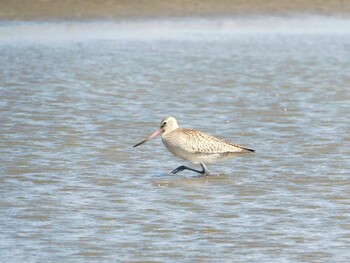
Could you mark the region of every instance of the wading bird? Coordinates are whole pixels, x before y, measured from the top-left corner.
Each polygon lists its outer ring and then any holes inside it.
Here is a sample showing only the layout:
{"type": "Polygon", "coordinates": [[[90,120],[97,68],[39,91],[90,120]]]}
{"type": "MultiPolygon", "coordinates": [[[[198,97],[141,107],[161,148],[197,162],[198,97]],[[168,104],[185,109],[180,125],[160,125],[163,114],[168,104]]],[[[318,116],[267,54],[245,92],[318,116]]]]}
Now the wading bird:
{"type": "Polygon", "coordinates": [[[254,150],[246,148],[242,146],[222,141],[215,137],[196,130],[184,128],[180,128],[175,118],[169,117],[162,120],[159,129],[151,135],[139,143],[132,147],[136,147],[146,142],[159,134],[162,134],[162,142],[169,151],[176,156],[189,161],[195,164],[200,164],[202,168],[202,171],[190,168],[183,165],[176,168],[172,173],[175,174],[181,171],[186,170],[194,171],[203,175],[210,175],[208,168],[206,166],[207,163],[211,163],[231,158],[241,153],[254,152],[254,150]]]}

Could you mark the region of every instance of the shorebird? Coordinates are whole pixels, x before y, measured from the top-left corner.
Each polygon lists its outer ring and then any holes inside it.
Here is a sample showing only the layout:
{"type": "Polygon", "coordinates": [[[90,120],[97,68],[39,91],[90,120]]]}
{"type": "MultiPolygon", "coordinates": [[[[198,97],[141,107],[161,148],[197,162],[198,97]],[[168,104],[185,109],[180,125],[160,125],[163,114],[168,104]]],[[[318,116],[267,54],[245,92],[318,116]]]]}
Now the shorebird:
{"type": "Polygon", "coordinates": [[[222,141],[219,139],[206,133],[191,129],[184,128],[180,128],[176,119],[172,117],[169,117],[162,120],[160,127],[158,130],[142,141],[132,147],[136,147],[144,143],[162,133],[162,142],[169,151],[176,156],[189,161],[195,164],[200,164],[202,168],[202,171],[193,169],[183,165],[176,168],[172,173],[175,174],[181,171],[186,170],[194,171],[203,175],[211,175],[206,165],[206,164],[231,158],[241,153],[254,152],[254,150],[232,143],[222,141]]]}

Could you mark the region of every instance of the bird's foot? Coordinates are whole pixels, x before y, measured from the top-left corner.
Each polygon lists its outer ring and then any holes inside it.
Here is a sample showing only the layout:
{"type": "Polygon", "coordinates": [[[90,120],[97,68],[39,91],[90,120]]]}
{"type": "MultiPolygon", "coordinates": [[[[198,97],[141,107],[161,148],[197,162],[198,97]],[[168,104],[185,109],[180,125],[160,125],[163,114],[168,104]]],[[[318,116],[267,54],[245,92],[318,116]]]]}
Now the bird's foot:
{"type": "Polygon", "coordinates": [[[180,166],[175,169],[170,173],[175,174],[184,170],[188,169],[189,168],[183,165],[181,166],[180,166]]]}
{"type": "Polygon", "coordinates": [[[183,166],[180,166],[175,169],[170,173],[175,174],[177,173],[185,170],[189,170],[194,172],[202,174],[202,175],[206,173],[205,172],[204,170],[202,171],[196,170],[192,168],[190,168],[186,166],[182,165],[183,166]]]}
{"type": "Polygon", "coordinates": [[[205,176],[211,176],[211,173],[207,171],[208,172],[203,172],[202,175],[205,176]]]}

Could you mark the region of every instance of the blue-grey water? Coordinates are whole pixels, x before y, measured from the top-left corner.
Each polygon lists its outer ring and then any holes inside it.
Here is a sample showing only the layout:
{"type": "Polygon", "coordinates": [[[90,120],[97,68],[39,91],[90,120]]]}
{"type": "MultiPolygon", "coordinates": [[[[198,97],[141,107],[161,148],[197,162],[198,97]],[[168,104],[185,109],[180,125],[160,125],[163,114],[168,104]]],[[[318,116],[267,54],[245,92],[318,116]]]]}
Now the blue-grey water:
{"type": "Polygon", "coordinates": [[[350,262],[350,37],[349,20],[330,20],[325,18],[295,19],[266,17],[249,20],[196,20],[113,22],[1,23],[0,28],[0,245],[0,262],[350,262]],[[175,116],[181,126],[198,129],[223,139],[255,149],[255,153],[208,166],[213,175],[208,178],[186,171],[173,176],[170,172],[178,166],[190,164],[171,155],[157,138],[137,148],[131,147],[156,130],[164,116],[175,116]]]}

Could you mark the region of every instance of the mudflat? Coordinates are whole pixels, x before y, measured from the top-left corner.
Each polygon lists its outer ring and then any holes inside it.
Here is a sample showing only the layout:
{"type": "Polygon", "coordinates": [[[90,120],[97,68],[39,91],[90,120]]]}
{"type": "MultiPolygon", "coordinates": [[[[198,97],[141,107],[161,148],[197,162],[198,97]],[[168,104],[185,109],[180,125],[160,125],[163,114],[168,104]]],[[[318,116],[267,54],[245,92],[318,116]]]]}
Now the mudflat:
{"type": "Polygon", "coordinates": [[[104,1],[84,0],[72,1],[74,0],[63,0],[59,1],[49,0],[20,0],[10,1],[0,0],[0,20],[50,20],[73,19],[113,19],[144,18],[202,16],[220,16],[257,15],[268,15],[301,14],[305,13],[309,14],[328,15],[346,15],[350,13],[350,1],[336,0],[331,1],[323,0],[302,0],[288,1],[272,0],[268,1],[260,0],[184,0],[174,0],[170,1],[156,0],[151,1],[141,0],[121,0],[117,1],[109,0],[104,1]]]}

